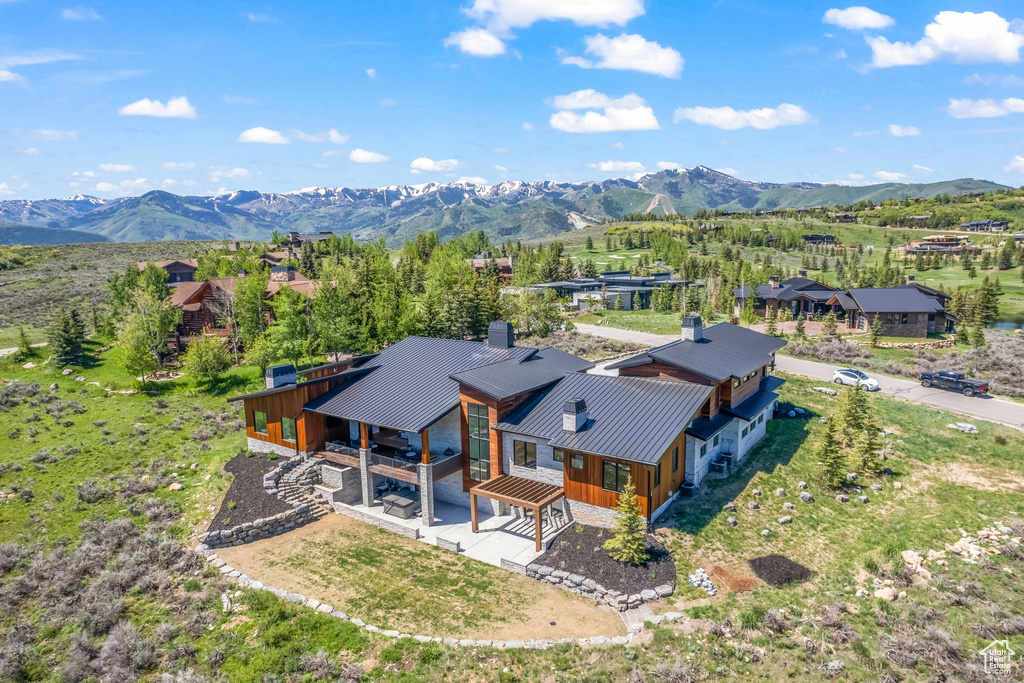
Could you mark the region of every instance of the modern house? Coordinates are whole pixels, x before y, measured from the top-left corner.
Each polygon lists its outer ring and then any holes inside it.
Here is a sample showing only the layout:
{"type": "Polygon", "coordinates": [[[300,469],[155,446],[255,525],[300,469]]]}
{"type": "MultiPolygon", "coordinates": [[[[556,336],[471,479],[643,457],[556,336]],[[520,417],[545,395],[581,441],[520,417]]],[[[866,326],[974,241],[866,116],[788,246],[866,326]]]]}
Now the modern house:
{"type": "Polygon", "coordinates": [[[536,290],[553,290],[559,298],[568,298],[572,309],[584,311],[589,310],[592,302],[595,307],[601,307],[602,292],[607,296],[608,308],[615,308],[617,300],[622,298],[622,310],[642,310],[650,307],[651,292],[667,284],[674,292],[677,287],[701,286],[689,281],[672,279],[668,271],[653,272],[650,276],[631,275],[627,269],[618,271],[606,271],[593,278],[581,278],[537,284],[532,287],[536,290]]]}
{"type": "Polygon", "coordinates": [[[754,310],[757,315],[764,317],[768,310],[780,311],[787,307],[793,317],[801,314],[813,316],[825,315],[835,308],[827,302],[840,289],[806,278],[807,270],[800,270],[797,277],[781,281],[778,276],[771,276],[767,285],[750,286],[746,285],[734,289],[734,315],[739,316],[745,308],[750,297],[754,297],[754,310]]]}
{"type": "Polygon", "coordinates": [[[325,241],[335,234],[331,231],[321,231],[316,233],[304,234],[293,231],[288,233],[286,238],[281,242],[281,246],[292,248],[300,251],[305,243],[313,243],[325,241]]]}
{"type": "Polygon", "coordinates": [[[773,418],[778,389],[785,381],[774,376],[776,352],[786,344],[785,340],[727,323],[721,323],[704,328],[700,316],[683,318],[681,339],[605,367],[617,371],[620,376],[675,379],[706,387],[709,391],[699,414],[687,425],[683,495],[695,495],[708,472],[725,472],[741,463],[766,433],[765,423],[773,418]]]}
{"type": "Polygon", "coordinates": [[[1005,230],[1009,227],[1008,221],[1002,220],[980,220],[961,223],[959,226],[961,230],[972,232],[999,232],[1005,230]]]}
{"type": "Polygon", "coordinates": [[[467,263],[473,267],[476,272],[481,272],[488,263],[493,260],[497,267],[503,280],[510,280],[513,276],[512,263],[512,259],[506,256],[494,257],[492,252],[483,252],[471,259],[467,259],[467,263]]]}
{"type": "Polygon", "coordinates": [[[969,245],[969,237],[961,235],[944,235],[939,234],[926,236],[909,242],[902,248],[908,256],[915,256],[919,253],[929,254],[934,252],[959,254],[965,251],[973,253],[981,253],[981,248],[969,245]]]}
{"type": "Polygon", "coordinates": [[[810,234],[802,236],[803,241],[808,244],[818,246],[840,246],[839,242],[835,235],[829,234],[810,234]]]}
{"type": "MultiPolygon", "coordinates": [[[[168,284],[173,287],[185,282],[190,282],[194,281],[195,273],[198,267],[198,263],[196,259],[180,259],[176,260],[170,260],[158,261],[152,262],[155,266],[164,270],[168,273],[168,284]]],[[[141,261],[137,264],[140,271],[146,267],[149,262],[145,261],[141,261]]]]}
{"type": "MultiPolygon", "coordinates": [[[[249,449],[320,458],[323,481],[332,483],[332,503],[380,509],[398,487],[403,501],[417,504],[422,527],[435,524],[435,507],[443,503],[470,509],[475,532],[479,515],[533,517],[538,551],[542,540],[542,518],[610,525],[615,516],[612,510],[626,482],[632,478],[643,514],[653,521],[679,493],[696,488],[715,453],[745,454],[763,435],[780,380],[767,381],[780,340],[730,325],[709,327],[707,339],[681,341],[661,348],[669,359],[664,373],[645,372],[642,362],[624,365],[618,376],[586,373],[594,364],[556,349],[517,346],[508,323],[494,322],[485,342],[409,337],[375,354],[308,371],[306,380],[298,383],[291,365],[268,369],[267,390],[229,400],[244,402],[249,449]],[[683,350],[695,344],[714,352],[699,351],[687,362],[683,350]],[[734,378],[723,366],[744,367],[745,376],[734,378]]],[[[700,334],[700,322],[689,319],[689,335],[700,334]]]]}
{"type": "Polygon", "coordinates": [[[849,289],[835,294],[828,303],[841,307],[846,313],[846,329],[866,331],[870,329],[876,316],[881,318],[882,334],[886,336],[923,338],[932,333],[953,333],[957,318],[945,311],[945,304],[950,299],[949,295],[916,282],[912,274],[907,284],[894,288],[871,288],[849,289]]]}

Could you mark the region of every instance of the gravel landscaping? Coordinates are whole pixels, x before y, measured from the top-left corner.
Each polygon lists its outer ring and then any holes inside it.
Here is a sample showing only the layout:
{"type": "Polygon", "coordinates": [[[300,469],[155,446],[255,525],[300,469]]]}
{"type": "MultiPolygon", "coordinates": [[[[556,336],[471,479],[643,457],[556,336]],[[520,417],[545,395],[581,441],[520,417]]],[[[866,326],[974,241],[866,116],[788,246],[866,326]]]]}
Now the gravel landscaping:
{"type": "Polygon", "coordinates": [[[266,493],[263,484],[263,475],[280,465],[281,460],[272,461],[264,455],[258,454],[248,458],[243,452],[224,465],[224,470],[233,475],[233,480],[224,498],[220,509],[207,530],[212,531],[228,529],[243,523],[265,518],[293,509],[288,503],[266,493]]]}
{"type": "Polygon", "coordinates": [[[781,555],[774,554],[749,560],[748,564],[756,576],[764,582],[777,587],[786,585],[795,582],[802,582],[810,578],[811,574],[809,569],[781,555]]]}
{"type": "Polygon", "coordinates": [[[633,594],[662,585],[675,586],[676,569],[670,554],[659,541],[651,535],[647,535],[647,546],[650,556],[646,563],[636,566],[620,563],[612,559],[602,544],[611,537],[611,530],[577,524],[562,532],[549,550],[533,562],[538,564],[592,579],[607,588],[629,594],[633,594]]]}

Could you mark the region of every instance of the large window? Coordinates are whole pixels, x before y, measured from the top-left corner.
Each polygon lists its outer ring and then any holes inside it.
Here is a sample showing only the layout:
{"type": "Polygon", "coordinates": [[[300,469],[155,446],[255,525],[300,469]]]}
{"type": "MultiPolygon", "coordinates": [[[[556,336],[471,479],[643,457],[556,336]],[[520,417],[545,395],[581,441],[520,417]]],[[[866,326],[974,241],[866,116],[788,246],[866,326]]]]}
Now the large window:
{"type": "Polygon", "coordinates": [[[887,313],[884,322],[888,324],[908,324],[908,313],[887,313]]]}
{"type": "Polygon", "coordinates": [[[259,411],[253,411],[253,417],[254,429],[257,434],[268,435],[267,424],[267,418],[266,413],[259,411]]]}
{"type": "Polygon", "coordinates": [[[554,447],[552,454],[552,459],[556,462],[560,463],[564,463],[564,451],[562,448],[554,447]]]}
{"type": "Polygon", "coordinates": [[[603,489],[621,492],[625,486],[629,477],[631,468],[629,464],[619,463],[605,459],[603,462],[603,489]]]}
{"type": "Polygon", "coordinates": [[[281,423],[282,427],[282,440],[290,442],[297,442],[296,421],[294,418],[282,417],[281,423]]]}
{"type": "Polygon", "coordinates": [[[468,419],[469,445],[469,477],[475,481],[487,481],[490,477],[490,435],[488,407],[483,405],[470,403],[467,405],[468,419]]]}
{"type": "Polygon", "coordinates": [[[536,455],[536,444],[532,442],[514,440],[514,463],[516,466],[536,469],[537,460],[536,455]]]}

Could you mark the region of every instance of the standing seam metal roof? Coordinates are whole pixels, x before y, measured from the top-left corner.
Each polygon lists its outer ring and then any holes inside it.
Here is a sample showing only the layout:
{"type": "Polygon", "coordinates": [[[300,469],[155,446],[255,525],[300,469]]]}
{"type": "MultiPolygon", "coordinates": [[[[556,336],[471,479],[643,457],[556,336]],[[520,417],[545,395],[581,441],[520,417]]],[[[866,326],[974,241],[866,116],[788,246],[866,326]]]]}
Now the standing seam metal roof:
{"type": "Polygon", "coordinates": [[[410,336],[385,349],[367,364],[375,367],[370,372],[348,384],[337,388],[306,404],[305,409],[336,417],[411,432],[420,432],[459,404],[459,385],[449,375],[482,366],[509,360],[522,360],[534,354],[538,349],[527,347],[498,348],[479,342],[410,336]]]}
{"type": "Polygon", "coordinates": [[[861,311],[869,313],[922,312],[931,313],[940,312],[944,309],[934,298],[927,296],[915,288],[898,287],[894,288],[871,288],[849,289],[846,293],[854,300],[861,311]]]}
{"type": "Polygon", "coordinates": [[[514,411],[502,421],[492,427],[497,430],[547,439],[553,446],[645,464],[655,463],[692,421],[712,391],[712,387],[673,379],[622,377],[576,373],[567,375],[537,397],[514,411]],[[563,426],[563,407],[566,401],[581,397],[586,403],[588,421],[580,432],[564,431],[563,426]]]}
{"type": "Polygon", "coordinates": [[[567,373],[578,372],[594,367],[593,363],[553,347],[544,347],[527,359],[513,359],[487,365],[451,375],[452,379],[497,400],[501,400],[539,389],[560,379],[567,373]]]}

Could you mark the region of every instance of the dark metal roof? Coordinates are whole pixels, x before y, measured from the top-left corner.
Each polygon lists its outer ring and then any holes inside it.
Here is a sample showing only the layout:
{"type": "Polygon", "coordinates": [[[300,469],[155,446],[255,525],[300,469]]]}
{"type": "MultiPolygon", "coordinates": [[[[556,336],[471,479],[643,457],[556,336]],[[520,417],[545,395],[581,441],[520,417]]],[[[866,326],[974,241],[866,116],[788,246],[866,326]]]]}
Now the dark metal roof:
{"type": "Polygon", "coordinates": [[[654,360],[672,365],[718,382],[724,381],[730,377],[741,377],[771,362],[773,353],[787,344],[785,340],[728,323],[719,323],[703,329],[703,340],[699,342],[679,340],[651,350],[647,354],[654,360]]]}
{"type": "Polygon", "coordinates": [[[452,379],[497,400],[501,400],[540,389],[560,379],[567,373],[584,371],[595,366],[593,363],[553,347],[545,347],[526,359],[513,359],[476,368],[451,375],[452,379]]]}
{"type": "Polygon", "coordinates": [[[270,389],[230,398],[227,399],[228,402],[233,402],[260,397],[292,390],[297,388],[320,383],[335,379],[350,380],[360,376],[374,368],[370,367],[361,367],[359,368],[350,368],[341,372],[297,383],[291,383],[270,389]]]}
{"type": "Polygon", "coordinates": [[[922,312],[927,313],[941,312],[944,308],[935,299],[924,294],[915,287],[897,287],[895,288],[873,288],[849,289],[846,293],[854,300],[861,311],[868,313],[922,312]]]}
{"type": "Polygon", "coordinates": [[[538,350],[531,347],[499,348],[480,342],[410,336],[382,351],[368,366],[370,372],[351,383],[337,388],[306,404],[305,409],[336,417],[411,432],[420,432],[459,404],[459,385],[450,375],[482,366],[509,360],[525,359],[538,350]]]}
{"type": "Polygon", "coordinates": [[[943,300],[947,300],[952,298],[949,294],[922,284],[918,282],[910,282],[899,287],[901,288],[914,288],[928,296],[936,297],[943,300]]]}
{"type": "Polygon", "coordinates": [[[568,375],[517,409],[496,425],[493,429],[548,439],[553,446],[642,463],[656,463],[699,411],[712,391],[710,386],[670,379],[626,377],[574,373],[568,375]],[[563,430],[563,409],[566,401],[579,398],[585,400],[588,420],[582,431],[572,432],[563,430]]]}
{"type": "Polygon", "coordinates": [[[786,381],[774,376],[767,376],[761,379],[761,384],[758,390],[745,399],[737,406],[721,409],[726,413],[745,420],[750,420],[779,397],[775,391],[786,381]]]}
{"type": "Polygon", "coordinates": [[[845,310],[853,310],[857,309],[857,304],[852,298],[845,293],[841,292],[836,292],[829,300],[829,304],[833,299],[845,310]]]}
{"type": "MultiPolygon", "coordinates": [[[[775,288],[770,284],[757,285],[754,289],[757,297],[763,299],[789,301],[803,295],[815,298],[821,298],[818,292],[829,293],[839,289],[807,278],[799,277],[793,277],[781,282],[775,288]]],[[[734,289],[734,296],[742,298],[750,297],[751,287],[745,285],[734,289]]]]}
{"type": "Polygon", "coordinates": [[[607,365],[604,369],[612,370],[632,367],[649,364],[652,362],[652,358],[645,352],[644,352],[607,365]]]}
{"type": "Polygon", "coordinates": [[[703,441],[708,441],[716,434],[732,421],[732,416],[722,412],[720,412],[712,418],[702,416],[695,419],[686,430],[687,434],[703,441]]]}

